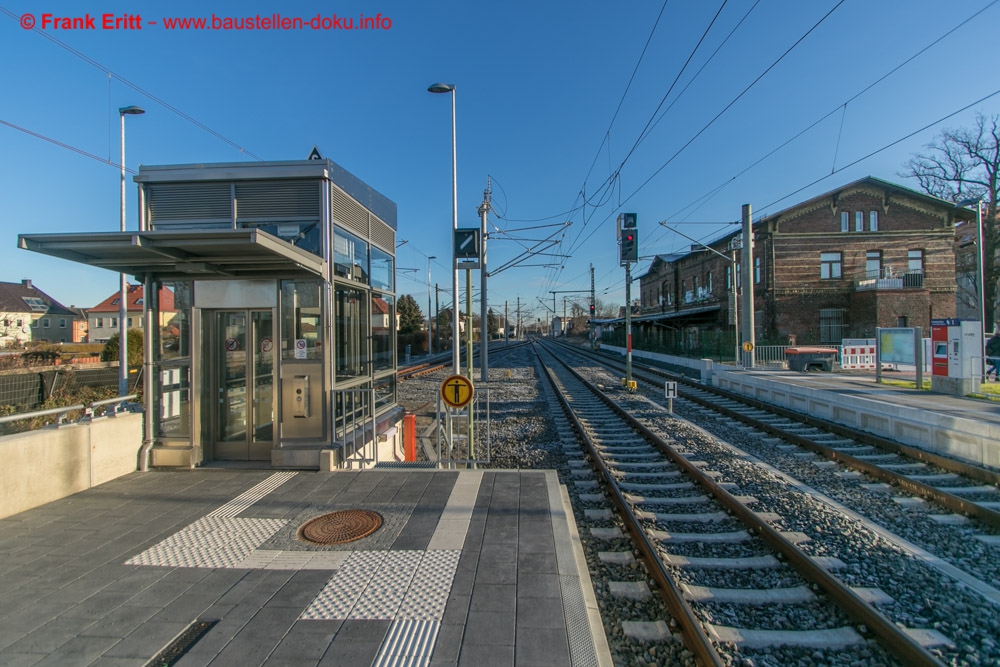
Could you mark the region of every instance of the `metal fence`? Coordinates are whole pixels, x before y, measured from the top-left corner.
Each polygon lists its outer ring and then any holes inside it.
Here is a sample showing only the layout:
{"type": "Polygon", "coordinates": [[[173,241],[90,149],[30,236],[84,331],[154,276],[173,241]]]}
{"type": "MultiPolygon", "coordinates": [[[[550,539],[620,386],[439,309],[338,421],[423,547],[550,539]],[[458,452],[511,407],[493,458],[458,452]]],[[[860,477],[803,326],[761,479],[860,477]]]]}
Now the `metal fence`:
{"type": "MultiPolygon", "coordinates": [[[[732,332],[698,332],[675,330],[655,329],[651,331],[644,330],[633,332],[632,347],[636,350],[681,357],[712,360],[723,363],[730,363],[734,362],[735,346],[735,338],[732,332]]],[[[761,344],[753,348],[755,366],[775,368],[787,368],[786,349],[797,346],[761,344]]],[[[626,346],[624,329],[617,329],[606,333],[602,338],[602,342],[620,347],[626,346]]],[[[842,344],[817,344],[816,346],[838,350],[838,363],[841,357],[842,344]]]]}
{"type": "MultiPolygon", "coordinates": [[[[36,409],[57,394],[66,395],[87,389],[99,391],[112,390],[118,391],[118,365],[108,365],[97,368],[54,367],[50,370],[37,371],[11,372],[0,375],[0,406],[13,406],[22,411],[36,409]]],[[[130,390],[138,389],[140,372],[133,372],[130,376],[130,390]]]]}

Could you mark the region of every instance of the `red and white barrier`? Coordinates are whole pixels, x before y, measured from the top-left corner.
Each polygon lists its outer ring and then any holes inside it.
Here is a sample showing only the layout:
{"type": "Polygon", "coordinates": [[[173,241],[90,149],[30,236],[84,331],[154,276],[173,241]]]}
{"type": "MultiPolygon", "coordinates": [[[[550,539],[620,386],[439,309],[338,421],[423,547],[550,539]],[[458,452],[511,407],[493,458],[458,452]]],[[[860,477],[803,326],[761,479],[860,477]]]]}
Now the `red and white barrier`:
{"type": "Polygon", "coordinates": [[[870,345],[846,345],[842,346],[841,360],[841,368],[846,370],[861,369],[877,369],[876,348],[875,344],[870,345]]]}

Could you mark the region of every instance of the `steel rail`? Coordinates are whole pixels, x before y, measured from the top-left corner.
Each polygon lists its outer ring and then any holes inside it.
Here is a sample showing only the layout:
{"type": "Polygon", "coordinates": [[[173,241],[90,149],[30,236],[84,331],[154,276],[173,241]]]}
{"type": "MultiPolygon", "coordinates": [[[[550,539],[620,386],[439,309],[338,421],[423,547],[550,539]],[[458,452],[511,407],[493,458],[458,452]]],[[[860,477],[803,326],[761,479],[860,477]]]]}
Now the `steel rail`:
{"type": "MultiPolygon", "coordinates": [[[[720,667],[725,664],[699,621],[670,576],[651,541],[629,507],[599,452],[558,385],[551,369],[539,355],[539,361],[562,407],[578,436],[587,449],[592,464],[596,466],[604,486],[631,536],[646,567],[646,571],[655,582],[663,600],[670,612],[681,628],[686,646],[693,653],[700,664],[720,667]]],[[[566,366],[569,371],[579,378],[573,369],[566,366]]],[[[565,366],[563,362],[553,355],[555,359],[565,366]]]]}
{"type": "MultiPolygon", "coordinates": [[[[619,406],[595,386],[567,365],[568,370],[592,392],[688,474],[746,525],[751,532],[756,532],[772,548],[785,557],[791,566],[806,579],[818,585],[843,611],[870,630],[882,644],[905,664],[944,667],[942,663],[883,614],[867,603],[839,579],[817,564],[769,524],[761,519],[734,496],[682,456],[660,437],[619,406]]],[[[565,365],[565,361],[555,358],[565,365]]]]}
{"type": "MultiPolygon", "coordinates": [[[[904,489],[912,494],[932,501],[956,513],[974,518],[994,528],[1000,529],[1000,512],[953,494],[837,450],[803,436],[757,420],[752,417],[705,400],[686,392],[681,392],[682,397],[788,441],[856,470],[904,489]]],[[[953,459],[890,441],[875,435],[792,411],[788,409],[714,387],[709,387],[658,368],[642,366],[638,371],[633,362],[633,376],[656,386],[656,381],[642,375],[646,372],[662,377],[673,377],[681,384],[811,426],[926,463],[980,482],[1000,486],[1000,474],[953,459]]],[[[578,351],[586,356],[586,350],[578,351]]]]}

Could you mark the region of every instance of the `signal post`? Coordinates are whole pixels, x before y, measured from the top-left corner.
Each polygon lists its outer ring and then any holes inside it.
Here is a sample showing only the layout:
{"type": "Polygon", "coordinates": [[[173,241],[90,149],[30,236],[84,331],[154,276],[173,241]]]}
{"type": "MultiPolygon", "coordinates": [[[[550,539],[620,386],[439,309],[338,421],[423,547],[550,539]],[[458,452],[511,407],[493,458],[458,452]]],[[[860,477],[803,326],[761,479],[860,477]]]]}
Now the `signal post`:
{"type": "Polygon", "coordinates": [[[626,377],[623,383],[628,391],[635,391],[636,385],[632,378],[632,341],[631,318],[631,263],[638,261],[637,213],[623,213],[618,216],[617,232],[620,252],[620,265],[625,267],[626,297],[625,315],[626,337],[626,377]]]}

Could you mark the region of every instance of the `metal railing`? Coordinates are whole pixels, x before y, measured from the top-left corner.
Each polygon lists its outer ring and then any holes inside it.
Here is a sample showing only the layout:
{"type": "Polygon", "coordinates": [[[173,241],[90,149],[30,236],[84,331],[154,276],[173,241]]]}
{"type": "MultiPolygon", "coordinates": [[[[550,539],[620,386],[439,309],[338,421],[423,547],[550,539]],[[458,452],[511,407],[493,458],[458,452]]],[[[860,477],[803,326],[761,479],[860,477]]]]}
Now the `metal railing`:
{"type": "Polygon", "coordinates": [[[922,270],[913,270],[905,272],[895,272],[889,267],[884,267],[880,270],[864,272],[854,279],[854,291],[865,291],[887,289],[922,288],[924,283],[924,275],[922,270]]]}
{"type": "Polygon", "coordinates": [[[98,415],[98,409],[105,406],[114,405],[112,414],[116,414],[124,410],[124,404],[132,401],[139,395],[131,394],[129,395],[95,401],[85,404],[84,403],[4,416],[0,417],[0,424],[10,423],[23,420],[56,415],[55,425],[62,425],[66,423],[67,417],[72,412],[83,410],[83,414],[77,421],[81,421],[98,415]]]}

